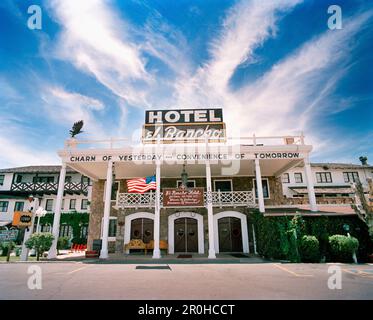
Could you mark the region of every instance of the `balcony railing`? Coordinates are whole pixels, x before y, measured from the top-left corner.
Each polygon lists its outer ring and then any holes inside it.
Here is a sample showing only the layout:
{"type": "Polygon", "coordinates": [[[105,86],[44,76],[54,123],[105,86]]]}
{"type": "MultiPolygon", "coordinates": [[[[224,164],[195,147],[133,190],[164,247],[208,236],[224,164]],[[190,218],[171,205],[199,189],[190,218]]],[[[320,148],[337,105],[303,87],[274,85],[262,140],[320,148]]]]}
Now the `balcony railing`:
{"type": "MultiPolygon", "coordinates": [[[[234,191],[230,192],[212,192],[212,197],[211,197],[213,206],[218,207],[235,207],[239,206],[250,207],[255,207],[255,199],[253,191],[234,191]]],[[[117,208],[143,208],[154,207],[155,205],[156,194],[154,193],[136,194],[138,193],[119,193],[117,199],[117,208]]],[[[204,192],[204,206],[200,206],[202,207],[206,206],[207,192],[204,192]]],[[[163,206],[163,194],[161,191],[160,198],[160,202],[162,208],[163,206]]]]}
{"type": "MultiPolygon", "coordinates": [[[[28,192],[32,193],[36,192],[51,193],[56,193],[58,190],[58,183],[44,183],[23,182],[19,183],[13,183],[11,186],[11,191],[28,192]]],[[[88,193],[88,183],[82,183],[66,182],[64,186],[64,191],[68,193],[88,193]]]]}

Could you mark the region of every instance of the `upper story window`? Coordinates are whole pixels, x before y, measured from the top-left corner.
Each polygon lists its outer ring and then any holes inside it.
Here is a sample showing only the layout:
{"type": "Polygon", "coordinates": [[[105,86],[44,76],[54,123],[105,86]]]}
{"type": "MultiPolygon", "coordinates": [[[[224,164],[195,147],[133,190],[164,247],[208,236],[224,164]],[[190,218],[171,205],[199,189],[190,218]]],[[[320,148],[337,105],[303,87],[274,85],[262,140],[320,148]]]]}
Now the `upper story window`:
{"type": "Polygon", "coordinates": [[[82,176],[82,180],[81,180],[83,184],[88,184],[89,186],[90,182],[90,178],[85,176],[82,176]]]}
{"type": "Polygon", "coordinates": [[[233,191],[232,180],[214,180],[214,185],[215,191],[222,191],[220,192],[228,191],[233,191]]]}
{"type": "Polygon", "coordinates": [[[16,183],[21,183],[22,181],[23,176],[21,175],[17,175],[16,178],[16,183]]]}
{"type": "Polygon", "coordinates": [[[54,177],[52,176],[36,176],[38,177],[33,177],[33,183],[53,183],[54,181],[54,177]]]}
{"type": "MultiPolygon", "coordinates": [[[[188,180],[187,183],[187,187],[190,188],[195,188],[196,183],[195,180],[188,180]]],[[[177,180],[177,188],[179,188],[181,186],[182,182],[181,180],[177,180]]]]}
{"type": "Polygon", "coordinates": [[[69,208],[71,210],[75,210],[76,208],[76,199],[70,199],[70,203],[69,208]]]}
{"type": "Polygon", "coordinates": [[[70,176],[66,176],[65,179],[65,183],[71,183],[72,181],[72,177],[70,176]]]}
{"type": "Polygon", "coordinates": [[[24,209],[24,202],[15,202],[14,212],[15,211],[23,211],[24,209]]]}
{"type": "Polygon", "coordinates": [[[47,199],[46,202],[45,210],[48,211],[53,211],[53,199],[47,199]]]}
{"type": "Polygon", "coordinates": [[[332,177],[330,172],[316,172],[316,179],[317,183],[331,183],[332,181],[332,177]]]}
{"type": "Polygon", "coordinates": [[[290,178],[289,173],[284,173],[282,176],[282,182],[285,183],[290,183],[290,178]]]}
{"type": "Polygon", "coordinates": [[[302,173],[294,173],[294,178],[296,183],[303,183],[303,180],[302,173]]]}
{"type": "Polygon", "coordinates": [[[9,201],[0,201],[0,212],[7,212],[8,210],[9,201]]]}
{"type": "Polygon", "coordinates": [[[81,204],[81,209],[83,210],[87,210],[88,204],[88,199],[82,199],[81,204]]]}
{"type": "Polygon", "coordinates": [[[112,186],[111,199],[112,200],[116,200],[117,194],[117,193],[119,190],[119,183],[120,183],[119,181],[115,181],[112,186]]]}
{"type": "MultiPolygon", "coordinates": [[[[263,198],[268,199],[270,198],[269,190],[269,186],[268,179],[262,179],[262,186],[263,194],[263,198]]],[[[255,197],[258,198],[258,193],[257,188],[256,179],[254,179],[255,197]]]]}
{"type": "Polygon", "coordinates": [[[359,182],[359,177],[358,172],[343,172],[344,180],[344,182],[348,183],[351,182],[349,183],[355,182],[359,182]]]}
{"type": "Polygon", "coordinates": [[[4,183],[5,175],[0,175],[0,185],[1,187],[4,183]]]}

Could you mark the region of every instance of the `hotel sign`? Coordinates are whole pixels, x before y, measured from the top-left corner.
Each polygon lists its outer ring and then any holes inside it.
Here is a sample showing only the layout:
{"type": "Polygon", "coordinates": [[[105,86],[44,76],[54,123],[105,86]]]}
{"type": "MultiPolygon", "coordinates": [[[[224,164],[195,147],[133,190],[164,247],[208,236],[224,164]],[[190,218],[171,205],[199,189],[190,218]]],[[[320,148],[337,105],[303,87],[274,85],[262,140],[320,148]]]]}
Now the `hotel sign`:
{"type": "Polygon", "coordinates": [[[0,242],[15,241],[17,239],[18,235],[18,229],[12,229],[10,230],[0,230],[0,242]]]}
{"type": "Polygon", "coordinates": [[[13,216],[13,220],[12,225],[14,226],[23,227],[27,227],[31,226],[32,222],[32,214],[31,212],[15,211],[13,216]]]}
{"type": "Polygon", "coordinates": [[[190,207],[199,207],[204,206],[204,188],[164,188],[163,191],[163,207],[183,207],[185,206],[190,207]]]}
{"type": "Polygon", "coordinates": [[[182,109],[180,110],[150,110],[145,112],[145,122],[143,129],[142,139],[143,143],[156,143],[159,138],[162,143],[183,142],[203,142],[207,134],[210,142],[225,142],[226,138],[226,133],[225,124],[223,121],[222,109],[182,109]]]}

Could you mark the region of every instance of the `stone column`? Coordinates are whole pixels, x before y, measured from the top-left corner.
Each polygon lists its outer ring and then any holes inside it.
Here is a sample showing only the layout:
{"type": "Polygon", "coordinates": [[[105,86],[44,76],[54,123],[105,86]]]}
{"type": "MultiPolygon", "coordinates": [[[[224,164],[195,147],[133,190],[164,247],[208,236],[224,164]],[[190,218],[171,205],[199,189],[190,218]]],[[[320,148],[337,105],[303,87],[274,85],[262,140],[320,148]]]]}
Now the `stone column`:
{"type": "MultiPolygon", "coordinates": [[[[215,246],[215,238],[214,229],[213,214],[212,193],[211,175],[211,171],[210,162],[207,156],[206,159],[206,188],[207,194],[206,199],[207,203],[208,219],[208,227],[209,247],[208,258],[211,259],[215,259],[216,257],[215,246]]],[[[206,149],[206,154],[208,154],[208,138],[205,139],[206,149]]]]}
{"type": "Polygon", "coordinates": [[[154,246],[152,259],[157,259],[161,258],[161,255],[159,247],[160,233],[160,177],[161,173],[160,166],[160,161],[157,161],[156,166],[156,192],[155,206],[154,227],[154,246]]]}
{"type": "Polygon", "coordinates": [[[306,181],[310,207],[311,211],[318,211],[315,194],[314,187],[313,176],[310,164],[309,159],[307,156],[305,159],[304,157],[305,177],[306,181]]]}
{"type": "Polygon", "coordinates": [[[263,213],[265,212],[264,200],[262,183],[262,179],[260,166],[259,159],[255,159],[255,164],[256,182],[258,198],[258,201],[259,211],[263,213]]]}
{"type": "Polygon", "coordinates": [[[108,257],[108,241],[109,223],[111,200],[112,187],[113,177],[112,175],[113,171],[113,162],[109,160],[107,170],[106,184],[105,191],[104,215],[103,220],[102,245],[100,255],[100,259],[107,259],[108,257]]]}
{"type": "Polygon", "coordinates": [[[57,244],[59,236],[60,223],[61,213],[61,208],[64,191],[65,180],[66,172],[66,163],[62,163],[62,166],[60,171],[58,187],[57,195],[54,210],[53,231],[52,231],[54,238],[52,245],[48,253],[48,259],[52,259],[56,258],[57,254],[57,244]]]}

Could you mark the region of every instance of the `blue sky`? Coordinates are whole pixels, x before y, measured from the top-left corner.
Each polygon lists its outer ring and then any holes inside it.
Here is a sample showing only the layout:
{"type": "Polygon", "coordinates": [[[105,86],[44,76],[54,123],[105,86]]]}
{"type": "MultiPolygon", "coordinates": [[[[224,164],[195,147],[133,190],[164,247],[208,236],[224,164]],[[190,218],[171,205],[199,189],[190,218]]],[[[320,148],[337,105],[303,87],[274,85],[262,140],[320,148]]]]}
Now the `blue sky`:
{"type": "Polygon", "coordinates": [[[303,130],[307,142],[314,145],[312,161],[350,162],[357,163],[359,155],[366,155],[373,163],[373,3],[367,0],[330,1],[322,0],[248,0],[242,1],[212,0],[188,1],[158,0],[154,1],[76,0],[51,1],[1,0],[0,6],[0,167],[60,163],[55,151],[62,147],[73,122],[82,119],[86,122],[81,138],[90,139],[113,137],[137,137],[147,109],[222,107],[228,131],[243,134],[270,135],[297,134],[303,130]],[[332,3],[342,7],[343,29],[330,31],[327,26],[328,15],[327,9],[332,3]],[[31,30],[27,27],[28,7],[34,3],[42,7],[42,30],[31,30]]]}

